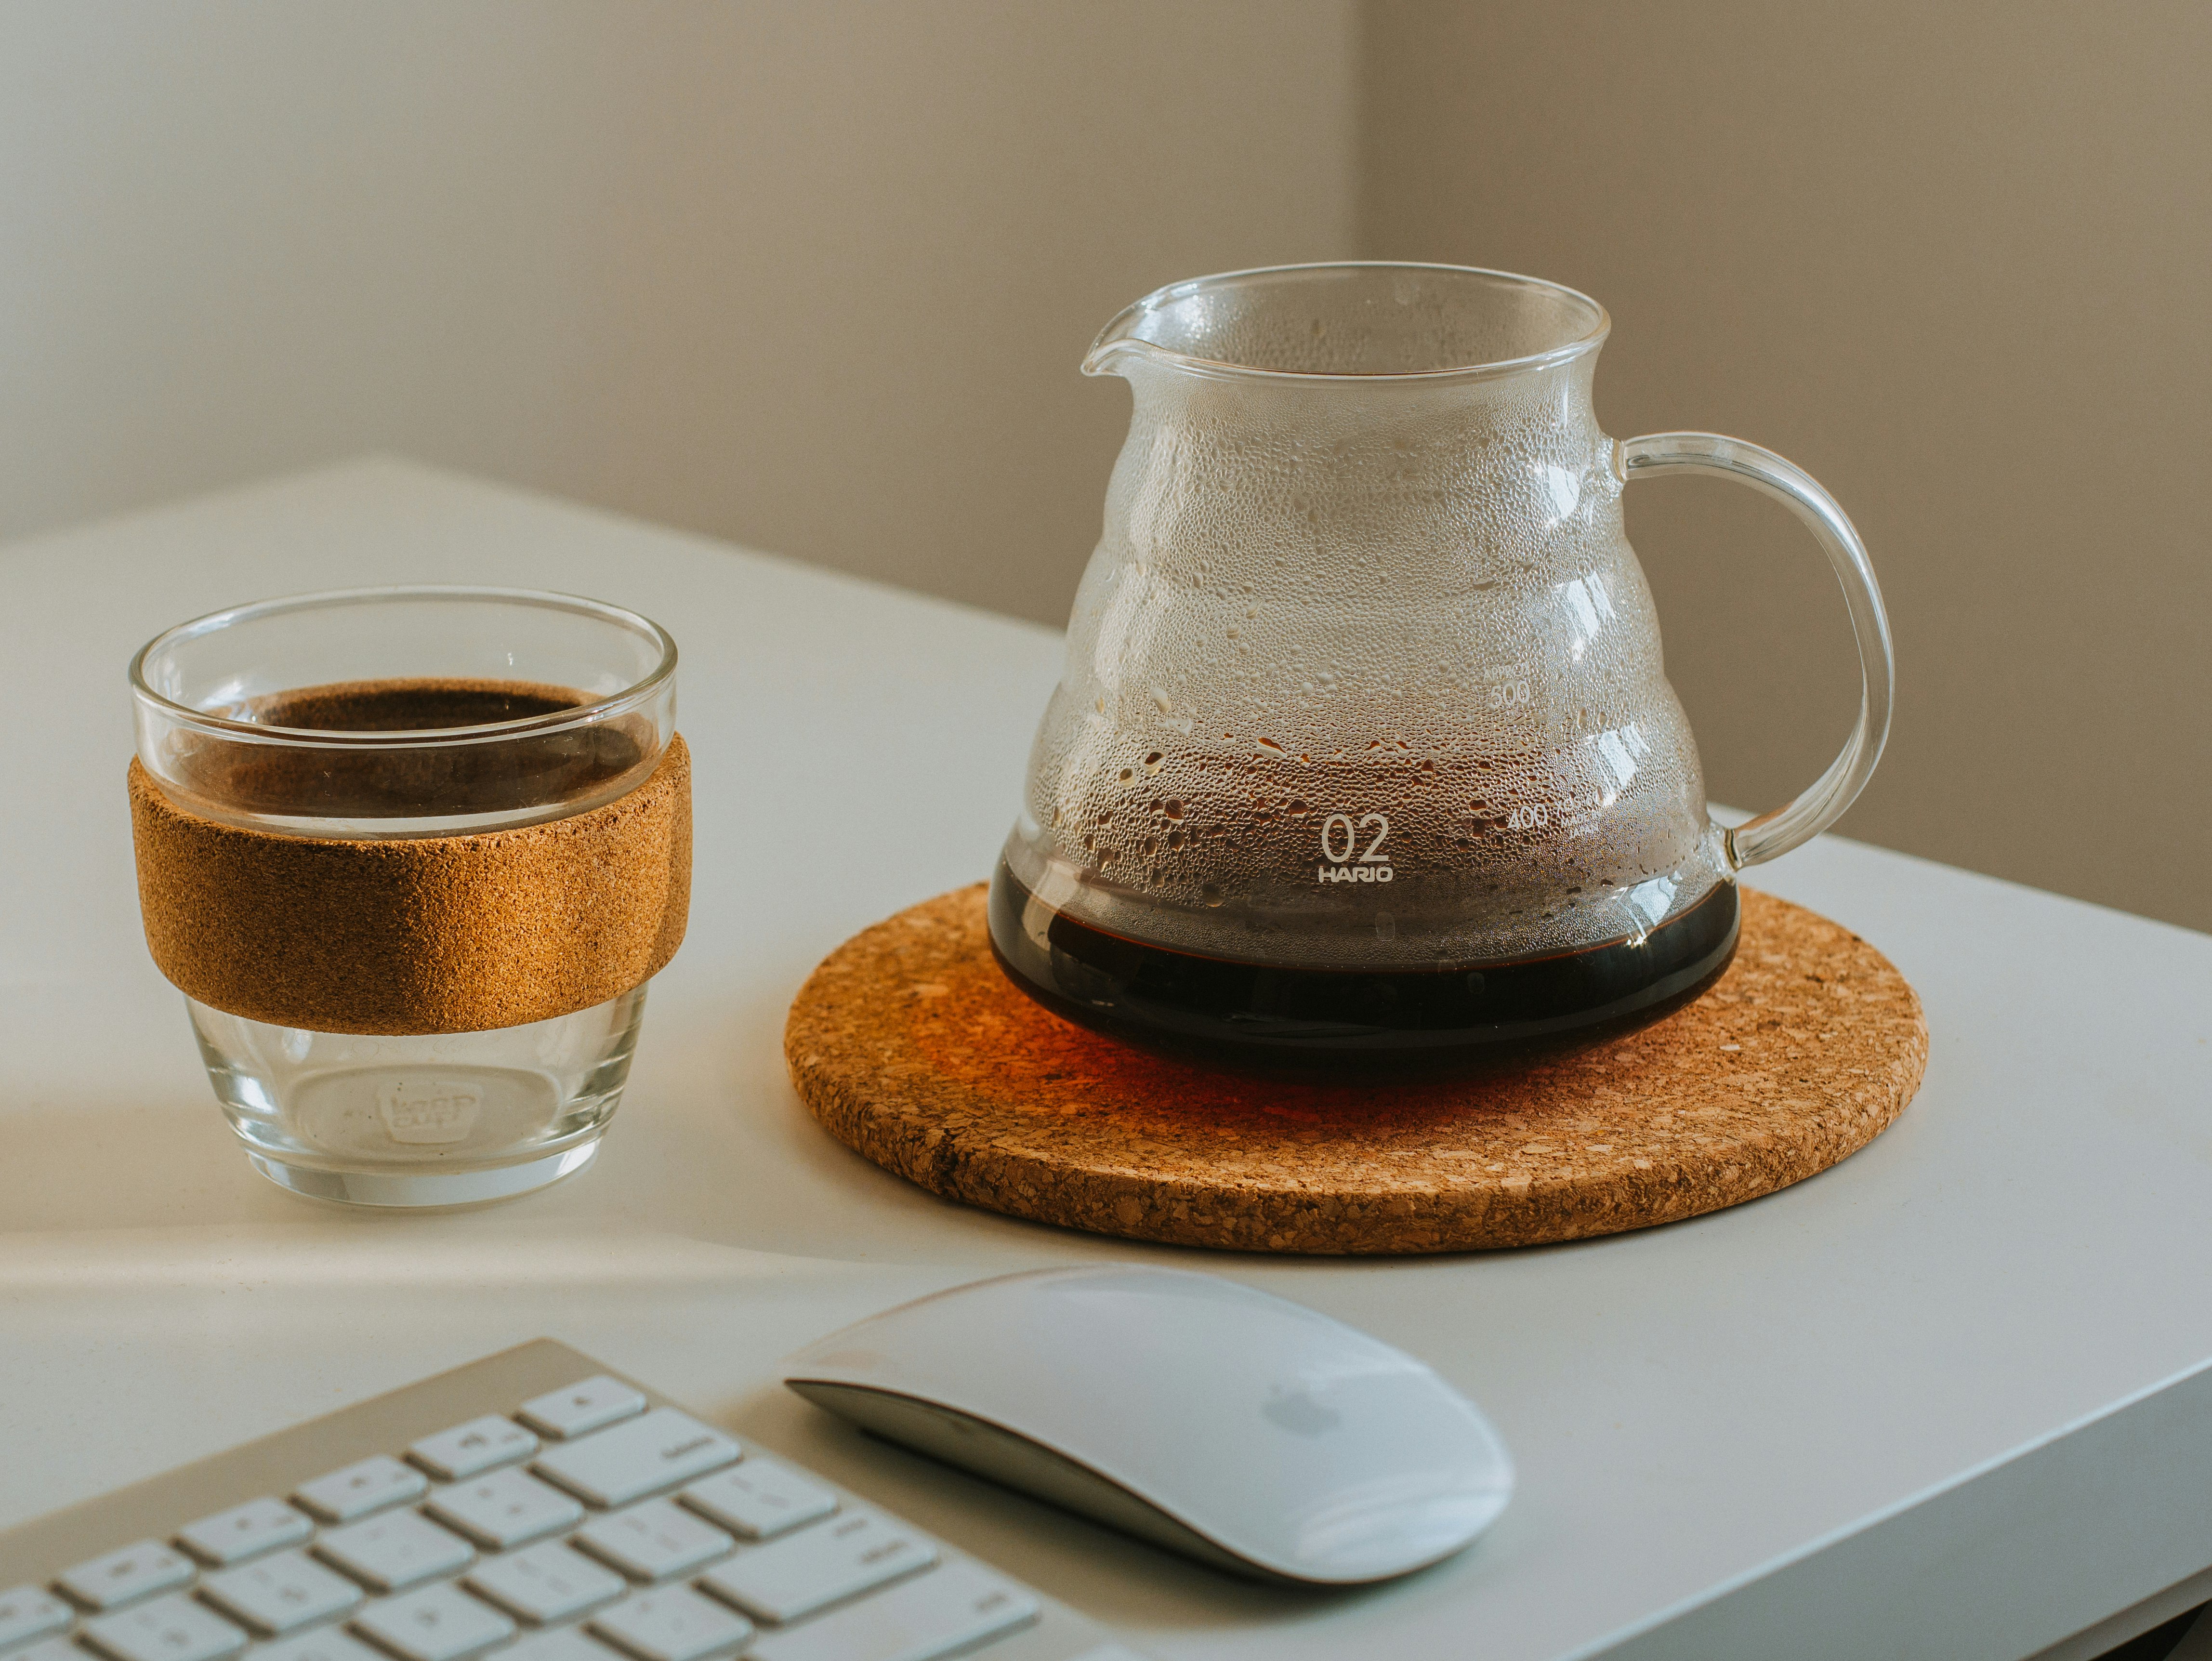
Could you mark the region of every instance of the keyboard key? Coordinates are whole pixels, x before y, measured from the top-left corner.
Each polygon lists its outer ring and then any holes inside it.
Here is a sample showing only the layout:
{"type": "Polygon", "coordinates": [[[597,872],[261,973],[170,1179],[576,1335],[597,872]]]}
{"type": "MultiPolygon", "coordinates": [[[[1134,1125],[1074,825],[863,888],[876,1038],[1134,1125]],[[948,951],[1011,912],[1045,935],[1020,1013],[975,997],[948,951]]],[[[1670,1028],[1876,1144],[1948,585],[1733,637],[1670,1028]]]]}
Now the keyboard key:
{"type": "Polygon", "coordinates": [[[700,1585],[763,1620],[785,1623],[936,1562],[938,1548],[921,1536],[877,1513],[856,1511],[768,1544],[750,1548],[702,1577],[700,1585]]]}
{"type": "Polygon", "coordinates": [[[966,1563],[956,1561],[789,1632],[771,1634],[749,1652],[749,1661],[927,1661],[1004,1634],[1037,1619],[1041,1609],[1036,1600],[1015,1585],[966,1563]]]}
{"type": "Polygon", "coordinates": [[[0,1593],[0,1650],[66,1628],[76,1617],[72,1607],[40,1587],[26,1584],[0,1593]]]}
{"type": "MultiPolygon", "coordinates": [[[[556,1541],[483,1561],[465,1579],[466,1585],[520,1617],[538,1624],[550,1624],[597,1608],[625,1592],[628,1585],[622,1577],[578,1553],[567,1543],[556,1541]]],[[[598,1661],[608,1661],[603,1652],[598,1661]]]]}
{"type": "Polygon", "coordinates": [[[274,1549],[305,1542],[313,1533],[313,1524],[296,1508],[272,1497],[254,1500],[193,1523],[178,1533],[177,1542],[204,1563],[219,1567],[238,1563],[274,1549]]]}
{"type": "Polygon", "coordinates": [[[835,1494],[781,1463],[756,1453],[741,1463],[683,1490],[679,1501],[743,1538],[763,1541],[836,1512],[839,1503],[835,1494]]]}
{"type": "Polygon", "coordinates": [[[189,1559],[176,1551],[148,1539],[73,1567],[58,1577],[56,1585],[70,1597],[96,1611],[116,1609],[146,1596],[190,1583],[197,1571],[189,1559]]]}
{"type": "Polygon", "coordinates": [[[752,1634],[751,1623],[712,1601],[680,1586],[662,1588],[639,1594],[592,1620],[590,1628],[641,1661],[688,1661],[733,1650],[752,1634]]]}
{"type": "Polygon", "coordinates": [[[258,1646],[252,1652],[252,1661],[389,1661],[386,1656],[337,1628],[326,1628],[307,1633],[278,1642],[258,1646]]]}
{"type": "Polygon", "coordinates": [[[428,1486],[423,1474],[386,1455],[378,1455],[303,1484],[295,1492],[295,1498],[325,1523],[346,1523],[421,1496],[428,1486]]]}
{"type": "Polygon", "coordinates": [[[303,1552],[295,1550],[210,1574],[203,1580],[201,1595],[265,1636],[280,1636],[309,1624],[351,1611],[362,1599],[362,1592],[351,1581],[312,1561],[303,1552]]]}
{"type": "Polygon", "coordinates": [[[638,1419],[542,1454],[532,1468],[598,1506],[617,1506],[704,1475],[741,1457],[736,1442],[675,1409],[659,1409],[638,1419]]]}
{"type": "Polygon", "coordinates": [[[535,1452],[540,1445],[537,1436],[512,1420],[498,1415],[486,1415],[413,1443],[407,1451],[410,1459],[445,1481],[464,1481],[535,1452]]]}
{"type": "Polygon", "coordinates": [[[441,1488],[423,1507],[428,1513],[457,1528],[486,1548],[504,1550],[574,1525],[584,1514],[582,1506],[568,1495],[520,1470],[502,1470],[484,1478],[441,1488]]]}
{"type": "Polygon", "coordinates": [[[565,1628],[526,1637],[501,1654],[500,1661],[623,1661],[619,1652],[574,1628],[565,1628]]]}
{"type": "Polygon", "coordinates": [[[487,1604],[468,1596],[450,1585],[442,1583],[398,1597],[374,1602],[353,1623],[355,1629],[407,1661],[458,1661],[503,1641],[517,1631],[514,1621],[487,1604]]]}
{"type": "Polygon", "coordinates": [[[315,1553],[380,1592],[397,1591],[468,1566],[477,1554],[463,1539],[412,1512],[400,1512],[325,1532],[314,1548],[315,1553]]]}
{"type": "Polygon", "coordinates": [[[122,1612],[87,1620],[83,1634],[98,1650],[118,1661],[220,1661],[245,1649],[247,1634],[182,1593],[173,1593],[122,1612]]]}
{"type": "Polygon", "coordinates": [[[8,1661],[88,1661],[88,1652],[66,1637],[53,1637],[31,1644],[28,1647],[9,1652],[8,1661]]]}
{"type": "Polygon", "coordinates": [[[731,1536],[665,1500],[654,1500],[595,1520],[577,1532],[574,1542],[635,1579],[649,1582],[669,1579],[728,1554],[735,1545],[731,1536]]]}
{"type": "Polygon", "coordinates": [[[556,1439],[573,1438],[634,1416],[645,1410],[646,1398],[634,1388],[602,1374],[525,1402],[518,1415],[540,1433],[556,1439]]]}

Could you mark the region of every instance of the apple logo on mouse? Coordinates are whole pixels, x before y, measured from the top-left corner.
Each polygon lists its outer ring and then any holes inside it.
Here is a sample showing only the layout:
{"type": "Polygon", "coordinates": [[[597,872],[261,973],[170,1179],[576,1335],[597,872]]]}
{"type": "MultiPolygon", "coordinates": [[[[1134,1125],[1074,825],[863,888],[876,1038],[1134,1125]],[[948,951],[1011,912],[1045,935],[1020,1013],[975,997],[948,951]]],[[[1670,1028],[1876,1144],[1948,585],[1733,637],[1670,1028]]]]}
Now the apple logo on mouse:
{"type": "Polygon", "coordinates": [[[1342,1415],[1317,1400],[1304,1385],[1287,1390],[1280,1385],[1272,1386],[1268,1401],[1261,1408],[1261,1415],[1281,1429],[1300,1437],[1317,1437],[1340,1427],[1342,1415]]]}

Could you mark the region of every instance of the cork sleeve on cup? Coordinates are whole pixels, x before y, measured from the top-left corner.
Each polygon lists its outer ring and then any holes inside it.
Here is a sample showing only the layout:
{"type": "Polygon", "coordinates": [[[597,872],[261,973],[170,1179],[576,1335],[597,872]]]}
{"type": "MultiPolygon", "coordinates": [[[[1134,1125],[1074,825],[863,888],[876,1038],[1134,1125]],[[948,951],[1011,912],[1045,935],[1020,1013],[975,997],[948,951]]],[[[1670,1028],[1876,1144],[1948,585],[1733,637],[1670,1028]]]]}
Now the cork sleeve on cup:
{"type": "Polygon", "coordinates": [[[692,844],[689,750],[678,735],[645,784],[610,803],[573,817],[512,830],[441,837],[344,840],[294,837],[222,824],[172,802],[134,758],[128,775],[142,910],[149,950],[161,973],[193,999],[237,1016],[312,1031],[385,1035],[468,1032],[508,1027],[568,1015],[619,996],[660,971],[682,943],[688,909],[692,844]]]}

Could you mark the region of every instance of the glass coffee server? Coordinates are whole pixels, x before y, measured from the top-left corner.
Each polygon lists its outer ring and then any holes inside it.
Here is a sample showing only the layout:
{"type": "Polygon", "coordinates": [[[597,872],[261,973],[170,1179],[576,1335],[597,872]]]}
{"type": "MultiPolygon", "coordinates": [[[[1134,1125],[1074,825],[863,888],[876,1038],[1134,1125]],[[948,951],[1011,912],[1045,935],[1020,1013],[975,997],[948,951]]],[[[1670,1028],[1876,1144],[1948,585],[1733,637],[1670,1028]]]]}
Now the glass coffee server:
{"type": "Polygon", "coordinates": [[[1888,727],[1893,675],[1887,622],[1863,545],[1838,505],[1799,468],[1751,443],[1692,432],[1614,441],[1598,428],[1590,389],[1608,318],[1589,297],[1540,279],[1455,266],[1352,264],[1249,271],[1171,285],[1129,307],[1098,337],[1083,368],[1131,383],[1133,416],[1070,624],[1064,673],[1037,731],[1021,812],[992,884],[992,947],[1016,984],[1060,1014],[1139,1044],[1213,1062],[1272,1068],[1470,1068],[1633,1028],[1695,998],[1724,970],[1738,937],[1737,870],[1795,848],[1844,811],[1875,766],[1888,727]],[[1622,490],[1634,478],[1686,472],[1738,479],[1791,507],[1830,558],[1850,613],[1863,672],[1859,718],[1840,756],[1796,800],[1730,830],[1709,818],[1697,746],[1663,671],[1657,617],[1621,520],[1622,490]]]}

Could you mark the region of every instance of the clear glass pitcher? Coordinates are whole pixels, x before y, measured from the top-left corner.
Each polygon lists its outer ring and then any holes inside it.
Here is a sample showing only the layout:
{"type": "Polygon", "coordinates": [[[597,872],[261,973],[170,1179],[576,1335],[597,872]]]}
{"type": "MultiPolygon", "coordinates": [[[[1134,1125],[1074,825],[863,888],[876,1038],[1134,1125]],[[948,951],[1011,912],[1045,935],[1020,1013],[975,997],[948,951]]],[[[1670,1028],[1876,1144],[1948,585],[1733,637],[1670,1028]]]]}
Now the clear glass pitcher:
{"type": "Polygon", "coordinates": [[[1150,1047],[1235,1064],[1458,1067],[1626,1031],[1693,999],[1726,968],[1737,939],[1736,870],[1790,849],[1837,818],[1869,778],[1887,733],[1893,676],[1887,620],[1862,544],[1839,506],[1803,472],[1759,447],[1710,434],[1671,433],[1615,441],[1598,428],[1592,375],[1610,320],[1597,302],[1556,284],[1500,272],[1431,265],[1357,264],[1256,270],[1173,284],[1131,306],[1100,334],[1083,368],[1131,382],[1134,413],[1069,626],[1065,670],[1033,745],[1024,805],[991,889],[990,933],[999,960],[1019,987],[1065,1017],[1150,1047]],[[1657,472],[1709,472],[1751,484],[1796,509],[1830,557],[1850,611],[1864,679],[1858,722],[1834,764],[1796,801],[1729,830],[1710,820],[1696,745],[1663,670],[1657,617],[1621,519],[1623,486],[1657,472]]]}

